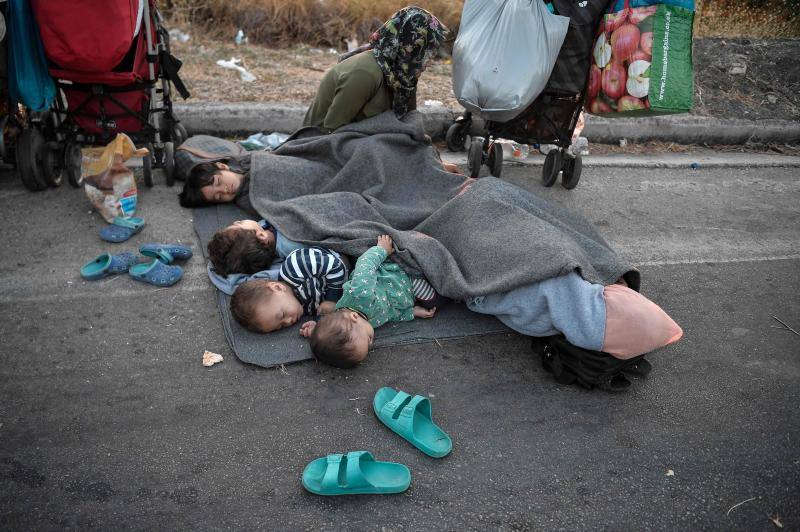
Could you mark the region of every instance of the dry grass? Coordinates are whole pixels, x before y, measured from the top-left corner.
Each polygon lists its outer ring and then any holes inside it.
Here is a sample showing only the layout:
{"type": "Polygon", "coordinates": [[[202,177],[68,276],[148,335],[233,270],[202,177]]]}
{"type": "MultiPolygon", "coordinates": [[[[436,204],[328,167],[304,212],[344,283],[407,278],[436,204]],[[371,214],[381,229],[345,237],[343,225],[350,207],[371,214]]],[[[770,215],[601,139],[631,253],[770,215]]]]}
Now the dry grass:
{"type": "MultiPolygon", "coordinates": [[[[395,12],[410,3],[406,0],[173,0],[164,3],[163,11],[171,23],[179,25],[202,25],[210,37],[230,36],[241,28],[251,41],[264,44],[287,46],[303,43],[315,46],[342,47],[344,39],[356,38],[361,42],[395,12]]],[[[464,0],[419,0],[416,4],[432,12],[448,27],[457,28],[464,0]]]]}
{"type": "MultiPolygon", "coordinates": [[[[408,0],[168,0],[161,5],[171,24],[201,26],[208,36],[229,39],[241,27],[251,42],[277,46],[292,46],[301,43],[317,46],[342,48],[344,40],[355,37],[361,42],[395,11],[409,4],[408,0]]],[[[800,0],[697,0],[695,28],[695,36],[749,37],[754,38],[800,37],[800,0]]],[[[458,28],[464,0],[421,0],[416,3],[432,12],[453,30],[458,28]]]]}
{"type": "MultiPolygon", "coordinates": [[[[191,35],[191,40],[185,43],[175,41],[172,45],[174,53],[185,62],[179,74],[192,93],[192,102],[220,102],[225,101],[248,102],[279,102],[309,105],[313,99],[324,72],[336,63],[338,54],[330,52],[329,48],[312,48],[306,45],[276,48],[252,43],[245,46],[236,46],[231,38],[224,40],[211,39],[191,27],[184,27],[191,35]],[[223,69],[215,64],[218,59],[228,59],[232,57],[240,58],[245,67],[257,77],[256,81],[249,83],[242,82],[237,72],[223,69]]],[[[438,59],[428,68],[419,83],[418,101],[421,105],[424,100],[438,100],[447,106],[457,108],[458,104],[452,92],[451,66],[449,59],[438,59]]]]}
{"type": "Polygon", "coordinates": [[[737,37],[760,38],[793,38],[800,37],[800,2],[792,0],[697,0],[694,33],[697,37],[737,37]]]}

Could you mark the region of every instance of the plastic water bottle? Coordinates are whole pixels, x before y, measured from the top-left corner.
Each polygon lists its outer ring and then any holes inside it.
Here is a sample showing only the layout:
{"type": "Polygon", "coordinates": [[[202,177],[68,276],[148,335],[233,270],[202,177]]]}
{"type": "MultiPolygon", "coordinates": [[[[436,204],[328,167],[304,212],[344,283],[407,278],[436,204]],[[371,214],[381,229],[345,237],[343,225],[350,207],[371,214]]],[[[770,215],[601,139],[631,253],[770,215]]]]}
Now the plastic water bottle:
{"type": "Polygon", "coordinates": [[[526,144],[520,144],[512,141],[510,144],[511,150],[511,157],[515,160],[524,160],[528,157],[530,150],[529,146],[526,144]]]}
{"type": "Polygon", "coordinates": [[[572,147],[574,154],[579,155],[589,155],[589,150],[588,145],[589,145],[587,137],[578,137],[573,144],[572,147]]]}

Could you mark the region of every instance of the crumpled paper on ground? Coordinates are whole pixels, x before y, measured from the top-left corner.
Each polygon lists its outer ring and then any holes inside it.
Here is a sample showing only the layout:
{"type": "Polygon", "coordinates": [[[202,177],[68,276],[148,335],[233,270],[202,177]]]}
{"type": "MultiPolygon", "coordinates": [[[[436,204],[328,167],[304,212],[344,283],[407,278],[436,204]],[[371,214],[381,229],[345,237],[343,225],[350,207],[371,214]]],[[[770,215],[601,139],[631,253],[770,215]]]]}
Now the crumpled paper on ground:
{"type": "Polygon", "coordinates": [[[137,188],[133,172],[123,163],[131,157],[143,157],[149,153],[146,148],[137,149],[131,139],[123,133],[118,133],[114,140],[104,147],[91,147],[82,149],[82,157],[81,172],[85,192],[90,202],[98,211],[108,223],[112,223],[116,216],[128,217],[134,214],[137,206],[137,188]]]}
{"type": "Polygon", "coordinates": [[[206,350],[203,355],[202,363],[206,367],[210,367],[214,365],[223,361],[222,355],[206,350]]]}

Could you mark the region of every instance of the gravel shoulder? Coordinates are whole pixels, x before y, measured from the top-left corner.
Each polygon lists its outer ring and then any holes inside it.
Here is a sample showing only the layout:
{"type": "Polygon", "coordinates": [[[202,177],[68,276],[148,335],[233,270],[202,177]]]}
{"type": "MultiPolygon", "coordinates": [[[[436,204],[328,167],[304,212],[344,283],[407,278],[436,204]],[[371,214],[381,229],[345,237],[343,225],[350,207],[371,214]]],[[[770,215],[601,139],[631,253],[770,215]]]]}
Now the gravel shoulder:
{"type": "MultiPolygon", "coordinates": [[[[704,38],[694,40],[695,90],[695,107],[692,114],[722,118],[776,119],[800,120],[800,39],[765,40],[704,38]]],[[[180,74],[193,94],[188,102],[272,102],[310,104],[323,73],[336,63],[338,50],[313,48],[303,45],[281,49],[251,44],[240,46],[230,43],[208,39],[190,29],[184,29],[192,37],[185,43],[173,41],[173,51],[184,63],[180,74]],[[228,60],[234,57],[241,59],[244,67],[258,78],[250,83],[240,81],[238,72],[220,67],[215,62],[220,59],[228,60]]],[[[461,109],[453,93],[451,81],[452,66],[448,57],[436,61],[421,78],[417,101],[434,100],[454,109],[461,109]]]]}

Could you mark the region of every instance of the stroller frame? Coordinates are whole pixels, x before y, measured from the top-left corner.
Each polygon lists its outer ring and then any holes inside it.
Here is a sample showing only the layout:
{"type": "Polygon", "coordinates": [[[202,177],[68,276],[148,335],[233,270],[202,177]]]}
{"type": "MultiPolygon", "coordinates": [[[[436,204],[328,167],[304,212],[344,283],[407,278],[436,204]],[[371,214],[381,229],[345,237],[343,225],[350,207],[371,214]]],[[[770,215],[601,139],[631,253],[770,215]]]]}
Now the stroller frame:
{"type": "MultiPolygon", "coordinates": [[[[186,129],[173,113],[170,82],[174,83],[179,93],[185,98],[190,95],[176,74],[181,62],[170,55],[169,36],[160,13],[152,0],[142,0],[142,27],[135,39],[144,39],[144,57],[147,67],[147,79],[123,84],[78,82],[61,79],[56,71],[55,81],[57,92],[53,107],[41,113],[28,112],[28,127],[22,130],[18,138],[16,158],[23,184],[32,191],[60,185],[62,168],[72,186],[82,186],[81,167],[81,146],[105,144],[119,132],[124,132],[137,144],[145,146],[150,153],[143,158],[143,175],[145,184],[149,187],[153,185],[153,168],[163,168],[168,186],[174,185],[174,149],[188,137],[186,129]],[[123,100],[124,94],[139,95],[143,92],[142,109],[137,110],[123,100]],[[70,109],[67,103],[67,92],[85,97],[76,107],[70,109]],[[132,120],[140,130],[131,132],[118,127],[118,120],[132,120]],[[81,126],[76,119],[93,119],[96,131],[92,132],[81,126]],[[95,112],[86,112],[89,105],[96,105],[95,112]]],[[[132,46],[138,47],[142,44],[135,40],[132,46]]]]}
{"type": "MultiPolygon", "coordinates": [[[[569,28],[544,90],[517,116],[506,122],[484,121],[484,137],[474,137],[469,146],[468,165],[470,177],[477,178],[482,165],[487,164],[492,175],[500,177],[502,171],[503,151],[498,139],[503,138],[526,144],[552,144],[556,146],[547,153],[542,172],[542,184],[547,187],[551,187],[563,172],[561,185],[568,189],[576,188],[583,168],[581,156],[570,149],[572,137],[584,106],[590,80],[592,46],[606,9],[612,0],[591,0],[578,2],[567,0],[552,0],[551,4],[556,15],[569,17],[569,28]]],[[[446,138],[448,148],[452,151],[462,151],[473,128],[472,112],[464,112],[448,129],[446,138]]]]}
{"type": "MultiPolygon", "coordinates": [[[[473,137],[468,148],[467,164],[470,177],[478,178],[482,164],[488,167],[492,176],[501,177],[503,160],[503,146],[497,141],[502,138],[525,144],[552,144],[558,147],[548,152],[543,166],[542,181],[545,187],[551,187],[563,171],[562,186],[567,189],[574,189],[579,181],[582,168],[582,157],[569,150],[573,133],[584,105],[586,89],[577,95],[566,95],[553,92],[544,92],[518,116],[508,122],[484,121],[484,136],[473,137]],[[559,123],[548,115],[546,110],[552,107],[565,107],[570,109],[565,114],[569,119],[559,123]],[[531,136],[524,130],[520,132],[519,124],[540,120],[539,135],[531,136]]],[[[448,148],[452,151],[461,151],[466,143],[468,134],[473,128],[472,112],[466,111],[463,115],[458,117],[447,131],[446,140],[448,148]]]]}

